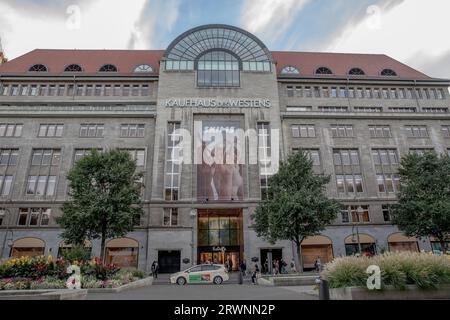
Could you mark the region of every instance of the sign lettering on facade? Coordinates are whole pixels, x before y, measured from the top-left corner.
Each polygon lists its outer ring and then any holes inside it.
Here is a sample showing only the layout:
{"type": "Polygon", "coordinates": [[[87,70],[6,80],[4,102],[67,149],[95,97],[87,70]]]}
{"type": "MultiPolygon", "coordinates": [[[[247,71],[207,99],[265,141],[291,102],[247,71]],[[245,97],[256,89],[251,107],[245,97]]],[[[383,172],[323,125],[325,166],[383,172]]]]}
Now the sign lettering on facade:
{"type": "Polygon", "coordinates": [[[268,108],[272,105],[270,100],[266,99],[227,99],[205,98],[184,98],[180,99],[168,99],[164,102],[165,107],[223,107],[254,108],[268,108]]]}

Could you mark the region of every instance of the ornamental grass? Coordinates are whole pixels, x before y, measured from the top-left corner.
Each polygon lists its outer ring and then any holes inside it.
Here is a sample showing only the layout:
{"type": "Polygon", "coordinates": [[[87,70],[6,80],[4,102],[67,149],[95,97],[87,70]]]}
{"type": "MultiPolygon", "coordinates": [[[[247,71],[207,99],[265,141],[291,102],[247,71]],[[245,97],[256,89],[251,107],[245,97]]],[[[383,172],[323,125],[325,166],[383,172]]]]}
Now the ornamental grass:
{"type": "Polygon", "coordinates": [[[357,287],[366,287],[369,275],[366,272],[367,268],[372,265],[380,266],[381,271],[381,281],[382,289],[388,286],[392,286],[397,289],[403,290],[409,285],[415,285],[421,289],[436,289],[443,285],[450,285],[450,260],[445,256],[439,256],[427,253],[409,252],[390,252],[372,257],[361,257],[353,256],[337,258],[330,263],[326,264],[321,274],[322,278],[328,281],[330,288],[357,287]]]}

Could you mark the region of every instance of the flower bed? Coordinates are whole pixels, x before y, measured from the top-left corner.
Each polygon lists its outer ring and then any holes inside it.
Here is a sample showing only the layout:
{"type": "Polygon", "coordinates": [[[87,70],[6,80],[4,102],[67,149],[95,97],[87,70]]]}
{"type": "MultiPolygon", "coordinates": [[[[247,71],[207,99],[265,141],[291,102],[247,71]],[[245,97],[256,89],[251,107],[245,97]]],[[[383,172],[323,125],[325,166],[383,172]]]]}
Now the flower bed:
{"type": "Polygon", "coordinates": [[[121,270],[116,266],[112,264],[103,264],[98,258],[88,261],[80,263],[76,261],[70,262],[61,258],[55,261],[50,256],[46,258],[41,256],[35,258],[25,257],[9,260],[0,265],[0,290],[28,290],[51,289],[67,289],[66,283],[70,275],[66,271],[70,265],[76,265],[80,267],[81,273],[81,284],[82,288],[116,288],[121,286],[141,279],[145,276],[143,272],[136,270],[121,270]]]}
{"type": "Polygon", "coordinates": [[[367,280],[369,275],[366,272],[367,268],[372,265],[380,266],[381,272],[381,289],[391,287],[400,290],[404,290],[409,286],[413,285],[422,290],[427,289],[437,289],[443,286],[450,284],[450,260],[444,256],[438,256],[425,253],[399,252],[401,253],[387,253],[372,257],[354,257],[356,256],[338,258],[326,265],[321,275],[323,279],[328,281],[330,288],[362,287],[367,289],[367,280]]]}

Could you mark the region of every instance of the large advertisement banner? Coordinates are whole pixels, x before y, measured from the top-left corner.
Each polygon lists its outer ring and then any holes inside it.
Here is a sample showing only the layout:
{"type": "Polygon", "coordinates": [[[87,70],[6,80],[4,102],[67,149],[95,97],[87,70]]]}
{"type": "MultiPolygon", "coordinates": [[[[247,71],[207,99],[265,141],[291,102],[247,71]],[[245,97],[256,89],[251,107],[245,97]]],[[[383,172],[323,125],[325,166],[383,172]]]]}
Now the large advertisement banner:
{"type": "Polygon", "coordinates": [[[242,132],[239,121],[202,121],[202,163],[197,165],[197,196],[200,201],[230,201],[243,200],[243,160],[244,154],[242,151],[241,139],[239,139],[238,132],[242,132]]]}

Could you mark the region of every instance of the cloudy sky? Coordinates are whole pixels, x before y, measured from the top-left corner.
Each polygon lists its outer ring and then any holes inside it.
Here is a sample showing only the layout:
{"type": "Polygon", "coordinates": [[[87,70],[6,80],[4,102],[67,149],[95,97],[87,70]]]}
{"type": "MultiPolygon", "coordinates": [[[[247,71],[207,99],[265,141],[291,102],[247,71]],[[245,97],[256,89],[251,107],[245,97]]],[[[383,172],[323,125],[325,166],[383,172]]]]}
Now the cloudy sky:
{"type": "Polygon", "coordinates": [[[11,59],[36,48],[95,49],[165,49],[177,35],[195,26],[211,23],[224,23],[238,26],[256,34],[271,50],[290,50],[369,53],[385,53],[434,77],[450,78],[450,41],[446,38],[450,27],[450,1],[446,0],[238,0],[47,0],[0,0],[0,35],[5,53],[11,59]]]}

